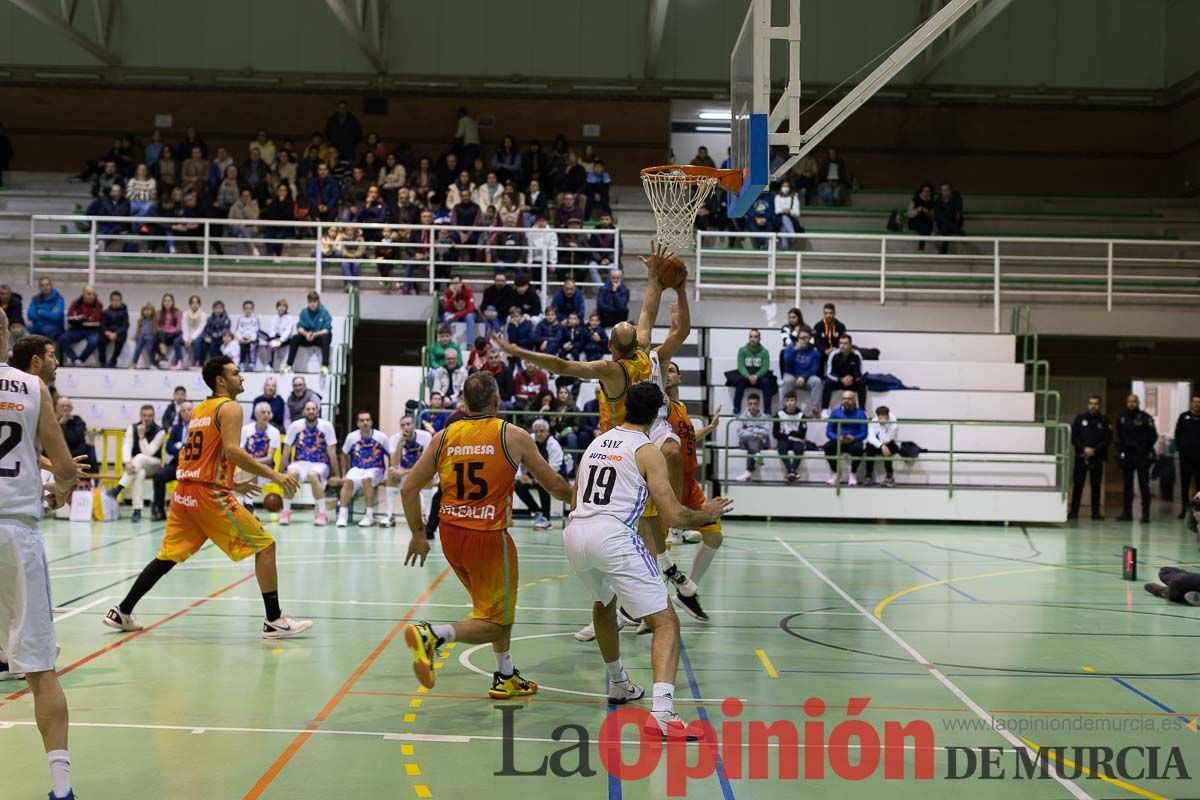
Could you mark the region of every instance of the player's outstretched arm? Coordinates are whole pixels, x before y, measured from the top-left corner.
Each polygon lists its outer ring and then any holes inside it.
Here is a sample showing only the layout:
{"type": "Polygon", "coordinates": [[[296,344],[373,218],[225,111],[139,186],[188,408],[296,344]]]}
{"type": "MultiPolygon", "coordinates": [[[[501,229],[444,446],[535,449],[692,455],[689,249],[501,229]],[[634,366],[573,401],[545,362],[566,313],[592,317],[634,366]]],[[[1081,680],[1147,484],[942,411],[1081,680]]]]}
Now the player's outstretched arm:
{"type": "Polygon", "coordinates": [[[59,424],[54,414],[53,403],[46,385],[40,379],[36,379],[41,398],[38,422],[38,438],[49,462],[49,468],[54,476],[55,507],[61,506],[78,481],[80,473],[79,466],[71,455],[59,424]]]}
{"type": "Polygon", "coordinates": [[[556,498],[563,501],[568,501],[572,494],[570,485],[564,477],[550,466],[548,462],[543,458],[530,434],[515,425],[510,424],[505,426],[505,444],[517,463],[523,465],[540,485],[556,498]]]}
{"type": "Polygon", "coordinates": [[[671,304],[671,326],[663,343],[656,348],[659,354],[661,367],[665,371],[669,362],[682,346],[691,332],[690,313],[686,291],[677,293],[679,303],[671,304]]]}
{"type": "Polygon", "coordinates": [[[641,257],[642,263],[647,267],[648,281],[637,325],[637,337],[639,348],[649,349],[651,343],[652,329],[658,314],[661,300],[662,288],[659,276],[659,270],[670,254],[665,247],[653,242],[650,257],[641,257]]]}
{"type": "Polygon", "coordinates": [[[665,459],[657,447],[646,443],[637,450],[636,457],[639,469],[645,479],[651,496],[659,513],[669,527],[692,529],[701,527],[720,517],[732,508],[732,499],[714,498],[706,502],[699,511],[684,507],[677,499],[669,481],[665,459]]]}
{"type": "Polygon", "coordinates": [[[619,380],[623,371],[620,366],[611,361],[601,361],[579,362],[564,359],[544,353],[540,353],[524,349],[494,334],[493,341],[511,358],[517,358],[535,365],[553,374],[579,378],[585,380],[619,380]]]}
{"type": "Polygon", "coordinates": [[[696,441],[700,442],[714,432],[719,424],[722,410],[722,406],[718,405],[709,422],[696,431],[696,441]]]}
{"type": "Polygon", "coordinates": [[[403,511],[412,536],[404,565],[424,566],[430,548],[425,529],[425,523],[420,504],[420,491],[432,481],[436,472],[436,459],[445,431],[439,431],[432,438],[412,468],[408,471],[407,476],[400,488],[403,511]]]}
{"type": "Polygon", "coordinates": [[[254,459],[241,445],[240,436],[243,420],[243,412],[238,402],[225,402],[217,409],[217,421],[219,428],[225,457],[236,467],[252,475],[266,478],[279,485],[286,495],[291,496],[298,487],[298,481],[294,476],[282,474],[254,459]]]}

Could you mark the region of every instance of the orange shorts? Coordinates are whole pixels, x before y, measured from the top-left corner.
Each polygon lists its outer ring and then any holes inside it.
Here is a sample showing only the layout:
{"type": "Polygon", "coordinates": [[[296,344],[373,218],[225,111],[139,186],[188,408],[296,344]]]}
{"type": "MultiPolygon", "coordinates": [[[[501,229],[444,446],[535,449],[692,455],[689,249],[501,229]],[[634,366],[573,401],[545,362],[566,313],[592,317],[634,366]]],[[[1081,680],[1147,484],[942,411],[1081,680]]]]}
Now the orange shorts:
{"type": "MultiPolygon", "coordinates": [[[[686,507],[693,510],[700,510],[707,499],[700,483],[690,476],[685,479],[685,484],[682,504],[686,507]]],[[[700,533],[720,533],[722,528],[719,519],[698,529],[700,533]]]]}
{"type": "Polygon", "coordinates": [[[213,485],[179,481],[171,498],[165,532],[158,558],[179,563],[186,560],[210,540],[234,561],[239,561],[271,546],[275,541],[256,518],[229,492],[216,489],[213,485]]]}
{"type": "Polygon", "coordinates": [[[508,626],[514,623],[519,577],[518,562],[515,544],[507,531],[482,531],[458,527],[443,520],[440,525],[442,552],[471,597],[474,606],[469,617],[508,626]]]}

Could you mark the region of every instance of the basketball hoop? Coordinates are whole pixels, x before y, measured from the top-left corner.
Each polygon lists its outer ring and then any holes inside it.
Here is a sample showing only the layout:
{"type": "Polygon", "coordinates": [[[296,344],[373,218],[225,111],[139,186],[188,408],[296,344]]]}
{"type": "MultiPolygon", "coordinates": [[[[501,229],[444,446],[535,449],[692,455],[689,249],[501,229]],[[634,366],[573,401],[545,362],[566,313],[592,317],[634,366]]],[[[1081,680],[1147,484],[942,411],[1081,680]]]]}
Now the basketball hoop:
{"type": "Polygon", "coordinates": [[[692,249],[694,245],[694,232],[697,213],[712,191],[719,185],[728,191],[737,192],[743,183],[742,170],[722,170],[713,168],[687,165],[669,165],[644,168],[641,172],[641,178],[657,223],[656,240],[663,246],[678,249],[692,249]]]}

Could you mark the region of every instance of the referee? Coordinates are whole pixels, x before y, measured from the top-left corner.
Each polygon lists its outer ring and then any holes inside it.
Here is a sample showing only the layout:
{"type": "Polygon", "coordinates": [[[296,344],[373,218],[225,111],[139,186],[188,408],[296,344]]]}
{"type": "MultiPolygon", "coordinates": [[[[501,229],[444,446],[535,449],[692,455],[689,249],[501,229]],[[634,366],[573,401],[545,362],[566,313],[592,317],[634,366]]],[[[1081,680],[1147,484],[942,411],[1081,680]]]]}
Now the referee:
{"type": "Polygon", "coordinates": [[[1117,424],[1117,438],[1120,462],[1124,475],[1123,511],[1119,521],[1132,521],[1133,484],[1134,474],[1137,475],[1141,500],[1141,522],[1146,523],[1150,521],[1150,504],[1151,498],[1149,473],[1158,436],[1154,419],[1140,408],[1139,398],[1134,394],[1129,394],[1126,401],[1126,409],[1120,414],[1117,424]]]}
{"type": "Polygon", "coordinates": [[[1091,519],[1104,520],[1100,507],[1100,498],[1104,467],[1112,437],[1112,427],[1108,417],[1101,413],[1101,398],[1095,395],[1088,398],[1087,410],[1076,416],[1072,424],[1072,442],[1076,453],[1073,476],[1073,488],[1068,520],[1078,518],[1085,481],[1091,478],[1091,519]]]}
{"type": "Polygon", "coordinates": [[[1200,490],[1200,395],[1192,395],[1189,410],[1179,416],[1176,424],[1174,439],[1179,456],[1180,482],[1182,507],[1177,518],[1184,519],[1190,510],[1191,485],[1194,480],[1200,490]]]}

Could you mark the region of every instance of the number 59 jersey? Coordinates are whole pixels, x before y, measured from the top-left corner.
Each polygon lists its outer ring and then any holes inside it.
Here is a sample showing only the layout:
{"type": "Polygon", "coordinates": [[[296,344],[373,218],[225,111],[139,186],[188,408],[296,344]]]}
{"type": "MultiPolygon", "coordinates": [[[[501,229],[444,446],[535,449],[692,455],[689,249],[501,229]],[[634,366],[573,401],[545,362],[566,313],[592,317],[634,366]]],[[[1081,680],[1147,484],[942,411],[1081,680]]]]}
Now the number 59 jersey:
{"type": "Polygon", "coordinates": [[[504,439],[507,423],[493,416],[468,416],[454,421],[443,432],[438,448],[435,461],[442,493],[439,510],[439,521],[461,528],[483,531],[505,531],[509,525],[515,476],[518,468],[507,452],[504,439]]]}
{"type": "Polygon", "coordinates": [[[576,506],[570,516],[572,521],[610,517],[626,527],[635,530],[649,498],[648,488],[636,462],[637,450],[652,443],[645,433],[618,426],[596,436],[580,459],[576,483],[576,506]]]}
{"type": "Polygon", "coordinates": [[[43,509],[43,493],[39,460],[39,448],[37,440],[41,398],[40,378],[6,365],[0,365],[0,515],[41,518],[43,509]]]}
{"type": "Polygon", "coordinates": [[[206,484],[220,490],[232,490],[235,468],[225,455],[221,433],[217,420],[218,409],[224,404],[233,401],[227,397],[210,397],[196,405],[186,431],[184,444],[179,455],[176,477],[180,482],[206,484]]]}

